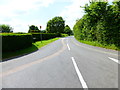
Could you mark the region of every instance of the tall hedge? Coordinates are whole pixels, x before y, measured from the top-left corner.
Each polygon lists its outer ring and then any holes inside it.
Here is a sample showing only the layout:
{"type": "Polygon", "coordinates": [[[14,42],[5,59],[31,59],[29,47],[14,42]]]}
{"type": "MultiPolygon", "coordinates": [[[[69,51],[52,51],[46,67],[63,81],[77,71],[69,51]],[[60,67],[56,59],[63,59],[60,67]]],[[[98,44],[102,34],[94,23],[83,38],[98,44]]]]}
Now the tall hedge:
{"type": "Polygon", "coordinates": [[[32,33],[33,39],[33,41],[40,41],[42,38],[42,40],[46,40],[51,39],[56,37],[60,37],[62,35],[59,33],[32,33]]]}
{"type": "Polygon", "coordinates": [[[74,34],[76,39],[81,40],[93,41],[97,41],[101,43],[106,45],[107,44],[113,44],[117,46],[118,47],[120,47],[120,36],[119,38],[120,34],[120,1],[116,2],[113,2],[112,5],[109,5],[108,2],[91,2],[90,5],[86,4],[85,8],[84,6],[85,15],[79,20],[78,20],[74,26],[74,34]]]}
{"type": "Polygon", "coordinates": [[[42,40],[46,40],[51,39],[56,37],[60,37],[63,36],[59,33],[34,33],[30,34],[30,33],[25,34],[23,33],[24,34],[16,33],[2,33],[4,34],[0,34],[1,37],[2,35],[2,52],[8,52],[15,51],[26,48],[32,45],[32,43],[36,41],[40,41],[42,37],[42,40]]]}
{"type": "Polygon", "coordinates": [[[32,35],[30,34],[3,34],[2,37],[2,52],[9,52],[18,50],[28,47],[32,45],[32,40],[33,42],[32,35]]]}

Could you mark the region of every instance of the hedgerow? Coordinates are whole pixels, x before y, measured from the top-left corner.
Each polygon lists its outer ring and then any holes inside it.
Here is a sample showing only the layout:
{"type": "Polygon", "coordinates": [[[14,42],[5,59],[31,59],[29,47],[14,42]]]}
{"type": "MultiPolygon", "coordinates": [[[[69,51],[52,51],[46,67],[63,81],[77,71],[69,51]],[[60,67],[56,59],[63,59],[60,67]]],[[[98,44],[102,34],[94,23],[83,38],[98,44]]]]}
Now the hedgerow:
{"type": "Polygon", "coordinates": [[[31,34],[2,34],[2,52],[9,52],[18,50],[31,46],[33,41],[32,36],[31,34]]]}
{"type": "Polygon", "coordinates": [[[112,2],[114,3],[111,5],[108,4],[108,2],[91,2],[90,5],[86,4],[85,8],[84,6],[85,15],[80,19],[76,21],[76,25],[75,23],[73,30],[74,28],[74,34],[75,38],[79,40],[92,41],[96,41],[104,45],[110,45],[114,44],[115,46],[120,47],[120,36],[119,38],[120,34],[120,1],[116,2],[112,2]]]}
{"type": "Polygon", "coordinates": [[[46,40],[51,39],[57,37],[61,37],[61,34],[57,33],[32,33],[34,43],[35,41],[46,40]]]}
{"type": "Polygon", "coordinates": [[[64,34],[56,33],[0,33],[0,36],[2,36],[2,52],[8,52],[15,51],[26,48],[32,45],[32,43],[38,41],[51,39],[57,37],[65,37],[66,35],[67,34],[62,35],[64,34]]]}

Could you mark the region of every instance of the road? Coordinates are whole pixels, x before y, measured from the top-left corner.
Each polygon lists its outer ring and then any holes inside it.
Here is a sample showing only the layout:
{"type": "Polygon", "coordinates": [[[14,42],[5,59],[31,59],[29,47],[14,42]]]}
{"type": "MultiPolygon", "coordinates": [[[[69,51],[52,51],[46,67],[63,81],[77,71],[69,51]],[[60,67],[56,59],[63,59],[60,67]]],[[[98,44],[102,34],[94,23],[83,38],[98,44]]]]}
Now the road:
{"type": "Polygon", "coordinates": [[[0,77],[2,80],[2,88],[118,88],[118,63],[119,65],[118,56],[118,52],[113,50],[110,50],[83,44],[74,39],[74,37],[65,37],[67,38],[62,38],[50,44],[43,47],[37,51],[27,55],[4,62],[1,63],[2,67],[2,72],[0,73],[0,77]]]}

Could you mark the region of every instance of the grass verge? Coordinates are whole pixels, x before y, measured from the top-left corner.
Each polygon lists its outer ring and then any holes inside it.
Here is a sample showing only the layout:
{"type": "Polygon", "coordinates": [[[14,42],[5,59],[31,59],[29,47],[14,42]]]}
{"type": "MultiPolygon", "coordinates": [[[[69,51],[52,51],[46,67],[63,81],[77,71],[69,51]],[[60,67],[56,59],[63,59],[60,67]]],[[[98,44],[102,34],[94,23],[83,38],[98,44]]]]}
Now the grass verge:
{"type": "Polygon", "coordinates": [[[115,46],[114,44],[108,45],[102,44],[96,41],[90,41],[78,40],[79,42],[90,45],[100,47],[104,48],[109,49],[120,51],[120,47],[115,46]]]}
{"type": "Polygon", "coordinates": [[[32,44],[32,46],[24,49],[13,52],[6,52],[2,53],[2,57],[3,61],[6,60],[17,57],[25,55],[33,52],[46,45],[53,42],[54,41],[58,40],[60,38],[52,38],[54,39],[44,40],[43,40],[41,44],[41,41],[36,42],[32,44]]]}

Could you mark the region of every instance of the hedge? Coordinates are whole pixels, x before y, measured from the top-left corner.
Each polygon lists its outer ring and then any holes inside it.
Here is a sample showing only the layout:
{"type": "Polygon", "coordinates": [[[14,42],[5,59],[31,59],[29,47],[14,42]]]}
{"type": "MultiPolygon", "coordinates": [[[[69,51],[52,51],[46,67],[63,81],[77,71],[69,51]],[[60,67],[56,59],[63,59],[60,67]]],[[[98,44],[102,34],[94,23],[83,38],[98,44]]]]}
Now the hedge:
{"type": "Polygon", "coordinates": [[[74,35],[76,39],[80,40],[98,42],[103,45],[105,46],[106,45],[114,45],[119,48],[120,46],[120,0],[119,2],[115,2],[115,1],[110,5],[109,6],[108,2],[93,2],[88,5],[87,3],[84,8],[85,14],[82,18],[76,21],[76,23],[73,28],[74,32],[74,35]]]}
{"type": "Polygon", "coordinates": [[[28,47],[32,45],[32,40],[33,42],[32,35],[30,34],[2,34],[2,52],[9,52],[18,50],[28,47]]]}
{"type": "Polygon", "coordinates": [[[2,36],[2,52],[10,52],[15,51],[26,48],[32,45],[32,42],[39,41],[40,41],[42,36],[42,40],[45,40],[51,39],[57,37],[63,37],[68,36],[66,34],[54,33],[30,33],[32,34],[29,33],[25,34],[27,33],[20,34],[22,33],[0,33],[0,36],[2,36]]]}
{"type": "Polygon", "coordinates": [[[32,33],[33,39],[33,41],[40,41],[42,38],[42,40],[46,40],[51,39],[57,37],[61,37],[61,34],[57,33],[32,33]]]}
{"type": "Polygon", "coordinates": [[[61,37],[66,37],[70,35],[67,34],[61,34],[61,37]]]}

